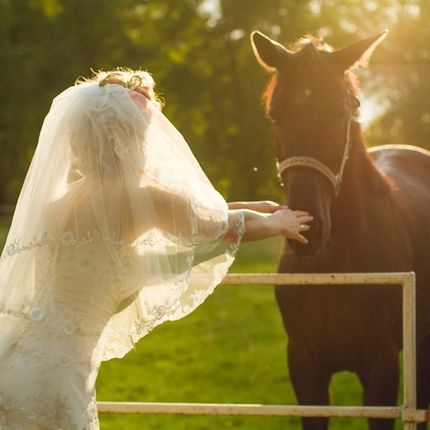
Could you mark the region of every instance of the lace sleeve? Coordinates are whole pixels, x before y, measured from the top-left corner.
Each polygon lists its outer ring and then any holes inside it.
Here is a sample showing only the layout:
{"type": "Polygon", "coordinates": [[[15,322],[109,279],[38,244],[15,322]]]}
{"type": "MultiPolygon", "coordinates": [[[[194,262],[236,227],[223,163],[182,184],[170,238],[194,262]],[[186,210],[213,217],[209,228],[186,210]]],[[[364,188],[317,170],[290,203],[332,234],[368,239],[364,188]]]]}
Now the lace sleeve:
{"type": "Polygon", "coordinates": [[[208,239],[217,239],[225,234],[231,224],[235,222],[237,215],[231,215],[232,219],[226,218],[227,210],[223,207],[205,207],[204,200],[198,204],[194,201],[187,199],[187,195],[176,194],[175,192],[165,190],[155,185],[150,185],[142,189],[142,193],[146,195],[146,201],[150,201],[153,206],[154,215],[149,224],[147,216],[143,218],[142,223],[139,227],[142,232],[154,227],[154,220],[156,220],[157,226],[166,233],[182,237],[193,237],[197,236],[204,237],[208,239]]]}
{"type": "MultiPolygon", "coordinates": [[[[113,317],[104,332],[104,339],[101,343],[103,346],[101,356],[104,361],[116,357],[121,357],[129,351],[137,341],[157,326],[167,320],[177,320],[187,315],[204,302],[207,298],[223,280],[233,262],[245,231],[244,214],[241,210],[228,211],[228,222],[218,238],[203,242],[194,247],[192,258],[188,259],[189,269],[185,271],[186,275],[183,279],[173,283],[166,282],[163,286],[147,286],[138,293],[137,297],[133,297],[134,302],[113,317]],[[224,240],[224,235],[229,232],[231,240],[224,240]],[[125,331],[126,336],[120,331],[127,327],[125,331]]],[[[175,259],[182,259],[176,254],[175,259]]]]}

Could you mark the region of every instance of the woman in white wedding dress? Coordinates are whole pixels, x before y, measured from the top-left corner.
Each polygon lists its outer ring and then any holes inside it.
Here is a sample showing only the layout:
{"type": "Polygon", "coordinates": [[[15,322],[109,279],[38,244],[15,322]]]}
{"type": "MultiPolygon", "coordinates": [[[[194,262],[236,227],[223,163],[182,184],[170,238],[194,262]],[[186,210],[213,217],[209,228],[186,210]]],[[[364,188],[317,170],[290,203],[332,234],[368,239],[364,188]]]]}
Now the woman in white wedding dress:
{"type": "Polygon", "coordinates": [[[256,240],[278,234],[305,242],[302,232],[308,229],[309,214],[268,203],[236,203],[228,205],[207,179],[181,135],[162,114],[154,94],[152,77],[145,72],[116,71],[97,74],[93,79],[68,88],[54,99],[41,131],[37,148],[19,198],[5,247],[0,260],[0,429],[94,430],[99,429],[94,388],[100,363],[104,360],[124,356],[138,340],[163,321],[179,319],[200,305],[225,275],[241,240],[256,240]]]}

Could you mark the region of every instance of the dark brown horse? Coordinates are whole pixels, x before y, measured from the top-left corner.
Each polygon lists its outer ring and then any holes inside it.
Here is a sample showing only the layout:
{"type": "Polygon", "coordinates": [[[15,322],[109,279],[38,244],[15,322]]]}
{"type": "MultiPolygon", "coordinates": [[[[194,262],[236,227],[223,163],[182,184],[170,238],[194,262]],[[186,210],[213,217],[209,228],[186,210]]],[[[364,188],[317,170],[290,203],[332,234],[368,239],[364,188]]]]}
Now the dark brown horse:
{"type": "MultiPolygon", "coordinates": [[[[287,202],[291,208],[309,211],[315,218],[307,235],[309,245],[292,242],[286,246],[279,265],[280,272],[370,272],[415,271],[417,275],[417,337],[418,407],[426,408],[430,400],[430,153],[413,146],[386,146],[367,151],[363,143],[360,124],[356,121],[359,104],[353,77],[350,68],[368,57],[374,48],[384,38],[385,33],[353,44],[341,50],[333,51],[314,38],[302,39],[291,51],[260,33],[255,31],[251,36],[255,53],[260,63],[275,73],[265,93],[267,112],[273,122],[276,138],[278,164],[287,202]]],[[[288,360],[292,382],[300,404],[325,405],[329,403],[329,384],[334,372],[349,370],[357,374],[363,386],[365,405],[396,405],[399,377],[398,356],[402,345],[401,322],[401,295],[399,286],[382,286],[314,286],[310,288],[297,286],[276,288],[276,296],[288,337],[288,360]]],[[[304,419],[304,429],[328,429],[328,419],[304,419]]],[[[369,420],[370,429],[393,429],[392,420],[369,420]]]]}

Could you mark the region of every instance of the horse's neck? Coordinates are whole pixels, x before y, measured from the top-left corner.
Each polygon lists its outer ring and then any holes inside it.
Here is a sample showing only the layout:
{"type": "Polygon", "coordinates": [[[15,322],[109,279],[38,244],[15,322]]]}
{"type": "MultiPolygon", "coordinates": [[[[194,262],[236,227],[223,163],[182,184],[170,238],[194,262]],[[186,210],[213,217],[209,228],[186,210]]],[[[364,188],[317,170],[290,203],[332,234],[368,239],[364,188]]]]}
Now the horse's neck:
{"type": "Polygon", "coordinates": [[[354,123],[352,129],[352,148],[349,160],[346,165],[340,193],[336,198],[333,204],[332,212],[333,226],[340,226],[340,230],[349,231],[353,237],[355,232],[359,232],[362,228],[367,226],[371,223],[380,221],[375,219],[379,214],[375,203],[390,199],[390,187],[387,181],[369,156],[363,143],[360,126],[359,123],[354,123]]]}

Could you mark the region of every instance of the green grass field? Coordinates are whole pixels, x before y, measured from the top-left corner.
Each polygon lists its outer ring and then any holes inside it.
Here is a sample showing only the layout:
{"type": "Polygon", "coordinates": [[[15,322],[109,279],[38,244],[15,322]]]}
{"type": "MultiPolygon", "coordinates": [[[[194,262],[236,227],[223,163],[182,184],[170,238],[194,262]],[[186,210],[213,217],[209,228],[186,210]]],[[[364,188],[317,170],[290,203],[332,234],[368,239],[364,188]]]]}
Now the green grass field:
{"type": "MultiPolygon", "coordinates": [[[[97,386],[97,400],[136,401],[261,403],[275,404],[296,402],[288,375],[285,356],[286,338],[274,300],[272,287],[262,286],[220,286],[204,304],[191,315],[179,321],[165,324],[157,328],[139,343],[136,349],[123,359],[103,363],[97,386]]],[[[172,429],[177,430],[230,429],[299,429],[299,420],[286,418],[142,416],[134,415],[125,416],[101,414],[102,429],[172,429]]],[[[271,240],[256,245],[244,244],[231,271],[237,272],[272,272],[276,270],[276,261],[280,246],[279,240],[271,240]]],[[[333,402],[340,405],[359,404],[361,395],[359,386],[355,377],[347,373],[336,376],[333,386],[333,402]]],[[[332,425],[336,429],[363,428],[363,421],[335,420],[332,425]]]]}
{"type": "MultiPolygon", "coordinates": [[[[206,302],[193,313],[180,321],[164,323],[140,341],[136,348],[121,360],[113,360],[103,363],[97,383],[97,399],[108,401],[192,402],[291,404],[296,403],[286,364],[285,352],[287,339],[282,327],[271,286],[220,286],[206,302]]],[[[101,430],[215,430],[222,429],[271,430],[300,429],[300,419],[269,417],[221,417],[100,414],[101,430]]],[[[231,272],[276,272],[276,262],[280,247],[280,240],[269,240],[254,244],[243,244],[231,272]]],[[[356,377],[344,371],[334,377],[331,386],[332,403],[338,405],[359,405],[361,401],[361,388],[356,377]]],[[[330,428],[336,430],[361,429],[366,428],[365,420],[333,419],[330,428]]],[[[8,222],[3,221],[0,225],[0,240],[4,240],[8,222]]]]}

